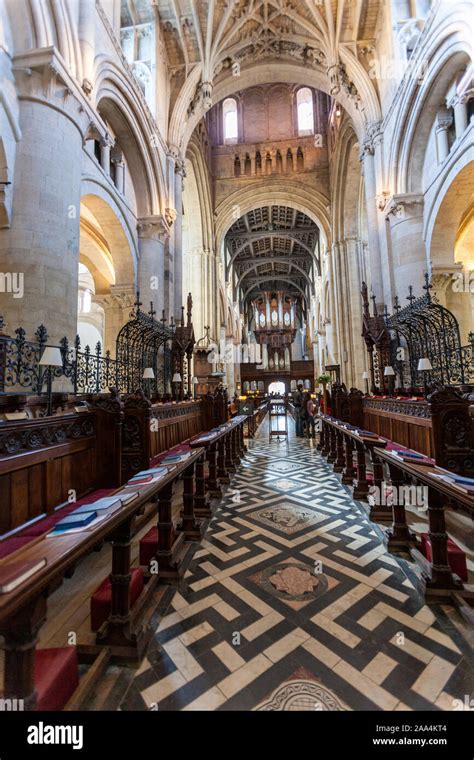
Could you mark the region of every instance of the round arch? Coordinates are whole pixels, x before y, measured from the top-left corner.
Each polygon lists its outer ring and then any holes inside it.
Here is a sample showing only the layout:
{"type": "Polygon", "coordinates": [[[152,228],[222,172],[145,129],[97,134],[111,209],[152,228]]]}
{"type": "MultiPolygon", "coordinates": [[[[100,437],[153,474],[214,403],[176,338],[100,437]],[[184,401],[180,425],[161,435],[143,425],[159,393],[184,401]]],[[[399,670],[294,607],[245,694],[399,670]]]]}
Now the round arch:
{"type": "MultiPolygon", "coordinates": [[[[273,83],[284,83],[310,87],[331,94],[331,83],[327,73],[315,69],[311,69],[287,62],[257,63],[242,70],[239,77],[227,76],[213,86],[213,105],[251,86],[273,83]]],[[[196,126],[206,113],[202,102],[198,103],[193,114],[188,119],[188,108],[193,99],[201,77],[201,67],[199,66],[192,72],[182,89],[174,107],[170,125],[170,139],[173,144],[180,146],[183,153],[196,126]]],[[[351,117],[358,137],[362,139],[367,124],[380,119],[380,106],[374,89],[364,69],[358,63],[355,73],[357,80],[356,85],[360,86],[363,105],[357,109],[355,101],[346,94],[342,88],[337,95],[338,100],[351,117]]],[[[352,57],[350,63],[354,65],[352,57]]],[[[342,51],[340,56],[344,58],[342,51]]]]}
{"type": "Polygon", "coordinates": [[[466,3],[465,12],[458,8],[432,29],[417,54],[420,60],[429,61],[429,69],[424,74],[421,85],[416,77],[407,78],[407,86],[403,92],[403,98],[398,105],[397,114],[392,133],[393,138],[387,164],[388,183],[393,189],[394,194],[402,194],[421,191],[420,185],[422,174],[419,162],[424,160],[427,137],[433,125],[433,119],[427,118],[427,114],[432,114],[434,109],[440,106],[440,92],[449,85],[464,64],[469,64],[473,56],[472,46],[467,45],[466,41],[472,37],[467,20],[470,12],[466,3]]]}
{"type": "MultiPolygon", "coordinates": [[[[106,244],[110,254],[110,270],[113,274],[114,284],[124,285],[135,288],[137,264],[137,254],[135,245],[120,210],[101,195],[97,194],[97,188],[91,187],[92,183],[83,183],[83,194],[80,201],[98,222],[103,238],[102,242],[98,237],[95,242],[99,248],[106,244]]],[[[104,283],[107,278],[99,269],[92,259],[92,257],[88,257],[92,268],[92,274],[96,271],[99,277],[98,281],[104,283]]],[[[97,231],[91,233],[97,235],[97,231]]]]}
{"type": "Polygon", "coordinates": [[[216,209],[216,243],[217,251],[222,251],[225,236],[236,219],[236,208],[239,217],[259,207],[267,205],[284,205],[295,209],[304,213],[318,225],[321,231],[322,242],[327,249],[331,243],[331,229],[328,211],[329,199],[316,190],[310,190],[295,182],[281,180],[267,177],[264,181],[253,182],[251,186],[244,190],[238,190],[228,196],[216,209]]]}
{"type": "Polygon", "coordinates": [[[427,221],[425,235],[427,249],[432,266],[446,265],[453,267],[456,238],[463,219],[473,206],[472,179],[474,168],[474,161],[467,152],[461,169],[458,164],[445,178],[438,192],[437,198],[431,209],[427,221]]]}
{"type": "Polygon", "coordinates": [[[167,195],[165,176],[163,167],[164,155],[164,146],[161,146],[159,135],[156,131],[142,104],[121,74],[120,69],[111,61],[102,57],[97,65],[96,78],[96,101],[98,110],[110,124],[118,137],[128,163],[137,199],[137,209],[139,218],[164,213],[167,195]]]}

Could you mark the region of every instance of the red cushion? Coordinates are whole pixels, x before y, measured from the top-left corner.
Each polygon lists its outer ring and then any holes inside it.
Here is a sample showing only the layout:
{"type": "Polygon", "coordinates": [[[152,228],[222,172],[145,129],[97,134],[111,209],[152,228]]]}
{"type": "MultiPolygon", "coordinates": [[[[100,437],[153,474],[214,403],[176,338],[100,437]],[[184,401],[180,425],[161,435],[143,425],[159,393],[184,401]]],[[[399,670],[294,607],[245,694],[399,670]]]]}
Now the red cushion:
{"type": "MultiPolygon", "coordinates": [[[[98,630],[101,626],[109,617],[111,606],[111,586],[110,579],[108,576],[96,590],[91,598],[91,629],[94,631],[98,630]]],[[[144,580],[142,568],[133,568],[131,571],[130,594],[130,607],[132,607],[140,595],[144,587],[144,580]]]]}
{"type": "MultiPolygon", "coordinates": [[[[452,572],[456,573],[465,583],[468,579],[465,553],[448,537],[448,562],[452,572]]],[[[428,561],[432,563],[432,550],[430,538],[428,533],[421,533],[421,546],[422,552],[428,561]]]]}
{"type": "Polygon", "coordinates": [[[20,537],[15,536],[0,542],[0,559],[4,558],[18,549],[30,542],[31,538],[27,537],[20,537]]]}
{"type": "MultiPolygon", "coordinates": [[[[158,538],[159,534],[157,526],[153,526],[142,538],[139,543],[139,564],[148,567],[151,561],[156,558],[156,554],[158,549],[158,538]]],[[[171,546],[176,539],[176,533],[173,525],[171,532],[171,546]]]]}
{"type": "Polygon", "coordinates": [[[21,536],[36,537],[53,529],[55,525],[67,515],[83,504],[91,502],[103,497],[113,492],[116,489],[97,489],[76,501],[66,505],[52,514],[25,528],[20,534],[21,536]]]}
{"type": "Polygon", "coordinates": [[[76,647],[70,646],[62,648],[37,649],[35,653],[35,686],[37,693],[37,711],[61,711],[76,689],[79,683],[79,674],[77,660],[76,647]]]}

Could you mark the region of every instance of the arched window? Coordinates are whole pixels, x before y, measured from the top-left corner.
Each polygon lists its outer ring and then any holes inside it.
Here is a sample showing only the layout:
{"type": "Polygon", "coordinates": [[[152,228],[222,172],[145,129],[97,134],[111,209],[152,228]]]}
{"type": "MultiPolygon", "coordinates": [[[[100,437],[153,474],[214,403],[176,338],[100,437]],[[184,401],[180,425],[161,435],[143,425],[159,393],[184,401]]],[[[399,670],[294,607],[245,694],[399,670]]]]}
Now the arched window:
{"type": "Polygon", "coordinates": [[[298,134],[301,135],[313,134],[314,130],[313,101],[312,91],[309,88],[305,87],[299,89],[297,93],[297,112],[298,134]]]}
{"type": "Polygon", "coordinates": [[[224,100],[222,109],[223,111],[223,125],[224,143],[236,143],[238,138],[237,101],[233,98],[228,98],[224,100]]]}

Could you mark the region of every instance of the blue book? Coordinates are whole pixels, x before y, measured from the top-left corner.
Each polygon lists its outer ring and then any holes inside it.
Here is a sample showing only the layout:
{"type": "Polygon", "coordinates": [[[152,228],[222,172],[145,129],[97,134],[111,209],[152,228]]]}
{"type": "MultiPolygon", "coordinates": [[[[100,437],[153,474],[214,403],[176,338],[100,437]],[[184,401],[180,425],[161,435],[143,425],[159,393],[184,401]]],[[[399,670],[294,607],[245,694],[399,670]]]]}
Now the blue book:
{"type": "Polygon", "coordinates": [[[446,477],[454,481],[454,482],[468,486],[474,487],[474,479],[463,476],[457,475],[456,473],[446,472],[444,477],[446,477]]]}
{"type": "Polygon", "coordinates": [[[161,461],[162,464],[180,462],[185,460],[190,457],[191,452],[182,452],[182,453],[174,455],[170,455],[166,457],[162,460],[161,461]]]}
{"type": "Polygon", "coordinates": [[[78,528],[84,528],[97,518],[97,511],[77,514],[74,512],[63,519],[54,526],[54,532],[60,532],[78,528]]]}
{"type": "Polygon", "coordinates": [[[420,459],[424,459],[428,458],[426,455],[411,451],[412,450],[394,450],[390,453],[396,454],[402,456],[406,456],[411,458],[420,459]]]}
{"type": "Polygon", "coordinates": [[[130,479],[132,480],[135,478],[142,477],[150,474],[153,476],[155,476],[167,474],[167,469],[163,467],[155,467],[157,468],[152,468],[138,473],[130,479]]]}
{"type": "Polygon", "coordinates": [[[105,497],[98,500],[96,502],[83,504],[78,509],[74,511],[73,515],[83,514],[87,513],[91,514],[91,511],[100,512],[110,509],[116,506],[121,507],[122,503],[120,498],[117,496],[112,497],[105,497]]]}

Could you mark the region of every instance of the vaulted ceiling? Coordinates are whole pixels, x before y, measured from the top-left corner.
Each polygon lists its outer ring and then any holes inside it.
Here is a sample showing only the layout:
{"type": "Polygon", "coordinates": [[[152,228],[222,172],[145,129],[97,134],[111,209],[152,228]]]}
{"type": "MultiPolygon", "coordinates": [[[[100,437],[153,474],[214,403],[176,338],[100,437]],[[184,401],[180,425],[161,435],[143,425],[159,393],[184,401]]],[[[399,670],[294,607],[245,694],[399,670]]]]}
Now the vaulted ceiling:
{"type": "Polygon", "coordinates": [[[380,107],[374,83],[369,74],[370,54],[373,49],[380,8],[385,0],[243,0],[122,0],[122,23],[136,19],[142,23],[148,20],[150,9],[157,14],[161,29],[160,44],[168,62],[171,79],[170,139],[173,144],[183,148],[200,118],[222,95],[238,89],[238,78],[262,65],[285,62],[300,69],[301,74],[292,81],[305,82],[339,98],[343,106],[362,124],[380,119],[380,107]]]}
{"type": "Polygon", "coordinates": [[[281,290],[303,301],[312,293],[315,275],[320,274],[319,248],[319,228],[307,215],[293,208],[277,205],[273,205],[254,209],[239,218],[231,227],[225,238],[226,270],[228,280],[234,272],[234,283],[239,297],[244,307],[247,302],[266,290],[281,290]]]}
{"type": "MultiPolygon", "coordinates": [[[[349,45],[361,40],[368,40],[374,37],[378,13],[381,0],[324,0],[320,2],[304,0],[157,0],[156,5],[166,33],[166,44],[171,65],[203,63],[210,76],[223,53],[236,59],[248,56],[295,53],[295,46],[306,48],[308,63],[312,62],[313,54],[319,62],[332,63],[337,57],[337,47],[341,44],[349,45]]],[[[129,6],[146,6],[146,0],[123,0],[129,6]]]]}

